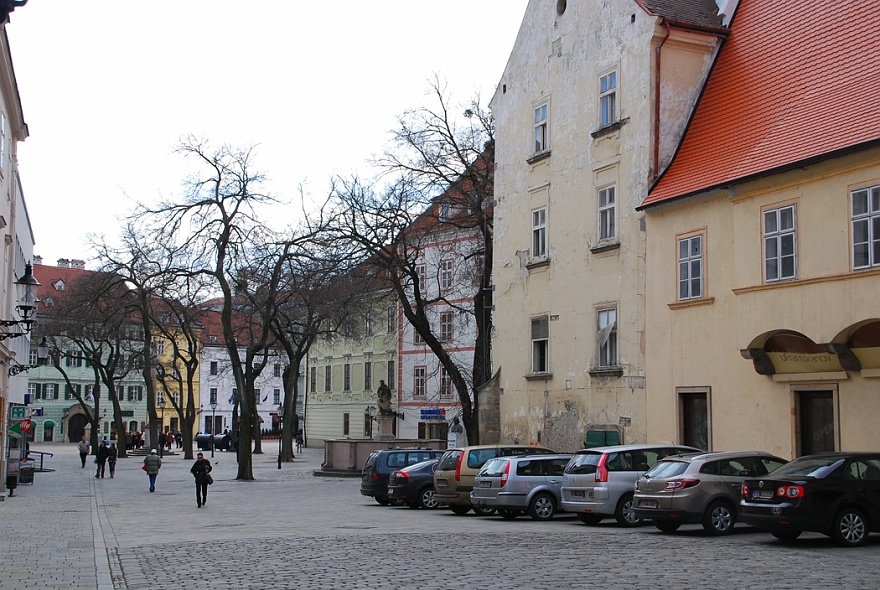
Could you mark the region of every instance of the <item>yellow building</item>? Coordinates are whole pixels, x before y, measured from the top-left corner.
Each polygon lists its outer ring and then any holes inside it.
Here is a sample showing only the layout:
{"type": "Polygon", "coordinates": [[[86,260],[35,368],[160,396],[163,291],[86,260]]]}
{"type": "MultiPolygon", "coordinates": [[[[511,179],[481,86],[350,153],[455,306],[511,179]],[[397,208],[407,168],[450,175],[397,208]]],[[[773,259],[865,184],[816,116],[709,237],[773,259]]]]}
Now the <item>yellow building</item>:
{"type": "Polygon", "coordinates": [[[154,359],[156,366],[156,412],[161,424],[161,432],[182,430],[182,418],[191,413],[194,417],[194,431],[198,431],[203,409],[200,394],[200,372],[198,364],[201,350],[200,337],[200,330],[195,330],[188,333],[182,330],[167,327],[164,331],[154,331],[152,343],[154,359]]]}
{"type": "Polygon", "coordinates": [[[865,13],[858,5],[808,0],[788,3],[740,2],[730,37],[723,47],[677,156],[643,205],[647,230],[647,366],[648,438],[697,445],[711,450],[762,449],[788,458],[826,450],[866,450],[880,448],[880,433],[873,421],[880,409],[880,316],[875,298],[880,287],[880,98],[871,88],[880,69],[880,43],[875,35],[880,15],[865,13]],[[815,43],[814,31],[822,31],[822,44],[815,43]]]}

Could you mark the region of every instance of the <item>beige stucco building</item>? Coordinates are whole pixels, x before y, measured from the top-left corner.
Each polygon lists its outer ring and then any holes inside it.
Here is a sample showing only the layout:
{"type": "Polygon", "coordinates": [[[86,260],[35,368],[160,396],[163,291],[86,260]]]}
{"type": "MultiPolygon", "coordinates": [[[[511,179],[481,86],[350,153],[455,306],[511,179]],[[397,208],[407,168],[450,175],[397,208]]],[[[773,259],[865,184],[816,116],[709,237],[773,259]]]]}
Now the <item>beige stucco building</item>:
{"type": "Polygon", "coordinates": [[[880,316],[875,298],[880,282],[880,101],[869,87],[880,69],[876,36],[870,34],[880,23],[880,16],[863,14],[859,6],[808,1],[795,3],[797,10],[781,10],[771,3],[742,2],[677,157],[645,201],[648,259],[647,337],[648,435],[650,439],[696,444],[713,450],[762,449],[788,458],[827,450],[868,450],[880,447],[880,433],[873,421],[880,408],[880,316]],[[777,92],[754,92],[762,80],[773,80],[777,92]],[[814,43],[815,30],[823,30],[823,44],[814,43]],[[802,23],[803,14],[810,14],[809,27],[802,23]]]}
{"type": "Polygon", "coordinates": [[[543,443],[559,450],[576,450],[588,443],[643,442],[649,438],[646,381],[646,238],[643,213],[635,211],[645,198],[656,170],[669,163],[725,30],[712,2],[691,3],[683,9],[677,2],[623,0],[603,3],[531,0],[508,62],[490,106],[496,121],[494,317],[493,358],[499,372],[501,440],[523,443],[543,443]]]}

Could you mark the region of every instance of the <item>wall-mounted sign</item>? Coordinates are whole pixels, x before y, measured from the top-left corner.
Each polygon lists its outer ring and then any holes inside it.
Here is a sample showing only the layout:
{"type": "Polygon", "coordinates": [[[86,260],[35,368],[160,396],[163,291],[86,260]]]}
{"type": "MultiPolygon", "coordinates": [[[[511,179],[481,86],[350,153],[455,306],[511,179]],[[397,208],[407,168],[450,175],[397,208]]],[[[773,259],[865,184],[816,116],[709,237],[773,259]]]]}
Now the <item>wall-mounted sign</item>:
{"type": "Polygon", "coordinates": [[[445,416],[446,412],[445,408],[424,408],[420,410],[421,414],[421,420],[445,420],[445,416]]]}

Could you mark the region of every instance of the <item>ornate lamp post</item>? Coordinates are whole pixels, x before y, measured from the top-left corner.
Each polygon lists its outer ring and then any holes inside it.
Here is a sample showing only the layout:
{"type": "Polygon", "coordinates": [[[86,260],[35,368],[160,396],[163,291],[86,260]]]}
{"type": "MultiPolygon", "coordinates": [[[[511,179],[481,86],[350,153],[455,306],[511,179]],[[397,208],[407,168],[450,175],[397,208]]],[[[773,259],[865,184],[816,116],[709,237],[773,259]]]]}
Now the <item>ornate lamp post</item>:
{"type": "Polygon", "coordinates": [[[281,469],[282,456],[283,436],[283,412],[284,408],[283,404],[279,404],[278,409],[278,422],[279,428],[278,451],[278,469],[281,469]]]}
{"type": "Polygon", "coordinates": [[[158,436],[159,449],[159,453],[160,459],[163,455],[165,443],[164,430],[164,410],[166,401],[163,393],[159,398],[157,403],[158,403],[161,412],[160,425],[158,436]]]}
{"type": "Polygon", "coordinates": [[[212,394],[211,397],[210,406],[212,410],[211,442],[211,456],[213,459],[215,453],[216,431],[216,415],[217,401],[216,394],[212,394]]]}

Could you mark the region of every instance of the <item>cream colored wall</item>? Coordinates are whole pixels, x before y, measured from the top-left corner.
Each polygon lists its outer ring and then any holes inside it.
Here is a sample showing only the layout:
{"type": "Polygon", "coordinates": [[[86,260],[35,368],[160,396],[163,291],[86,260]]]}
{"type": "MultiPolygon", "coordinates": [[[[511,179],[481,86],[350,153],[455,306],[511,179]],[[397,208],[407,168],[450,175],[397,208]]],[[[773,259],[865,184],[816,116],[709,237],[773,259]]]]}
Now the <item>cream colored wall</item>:
{"type": "Polygon", "coordinates": [[[774,328],[799,331],[819,344],[829,342],[839,331],[861,320],[877,317],[876,294],[880,288],[880,273],[874,271],[851,272],[849,189],[880,180],[880,151],[853,155],[708,195],[647,211],[648,252],[647,280],[650,287],[647,307],[649,439],[679,441],[680,433],[676,387],[711,387],[710,437],[712,450],[763,449],[789,458],[797,455],[794,391],[805,387],[837,390],[839,448],[846,450],[879,448],[880,433],[867,418],[880,410],[879,381],[849,371],[840,380],[831,376],[768,377],[756,374],[752,362],[739,354],[755,337],[774,328]],[[763,286],[761,208],[796,202],[797,208],[798,280],[763,286]],[[669,309],[676,299],[676,235],[706,227],[706,294],[712,303],[669,309]]]}
{"type": "MultiPolygon", "coordinates": [[[[531,2],[491,107],[496,120],[495,300],[494,366],[500,370],[501,441],[542,442],[561,451],[581,448],[588,423],[618,423],[622,416],[632,420],[624,432],[625,442],[644,442],[648,439],[645,391],[645,238],[642,214],[634,210],[646,196],[652,166],[654,125],[653,70],[658,20],[645,14],[635,2],[569,3],[565,14],[557,17],[554,2],[531,2]],[[590,373],[597,365],[597,309],[616,306],[618,315],[618,358],[621,375],[590,373]],[[618,78],[618,106],[622,128],[594,138],[590,134],[599,128],[598,77],[616,67],[618,78]],[[549,379],[526,379],[531,363],[530,318],[550,314],[549,379]],[[599,253],[597,189],[616,183],[618,247],[599,253]],[[528,268],[532,210],[546,205],[549,266],[528,268]],[[528,163],[533,154],[533,111],[548,99],[550,157],[528,163]]],[[[693,61],[694,51],[670,50],[665,67],[673,71],[695,67],[698,72],[669,79],[663,91],[696,96],[696,89],[685,87],[707,69],[705,59],[693,61]]],[[[661,116],[683,118],[685,100],[667,106],[661,116]]],[[[683,120],[670,124],[668,134],[683,128],[683,120]]]]}

